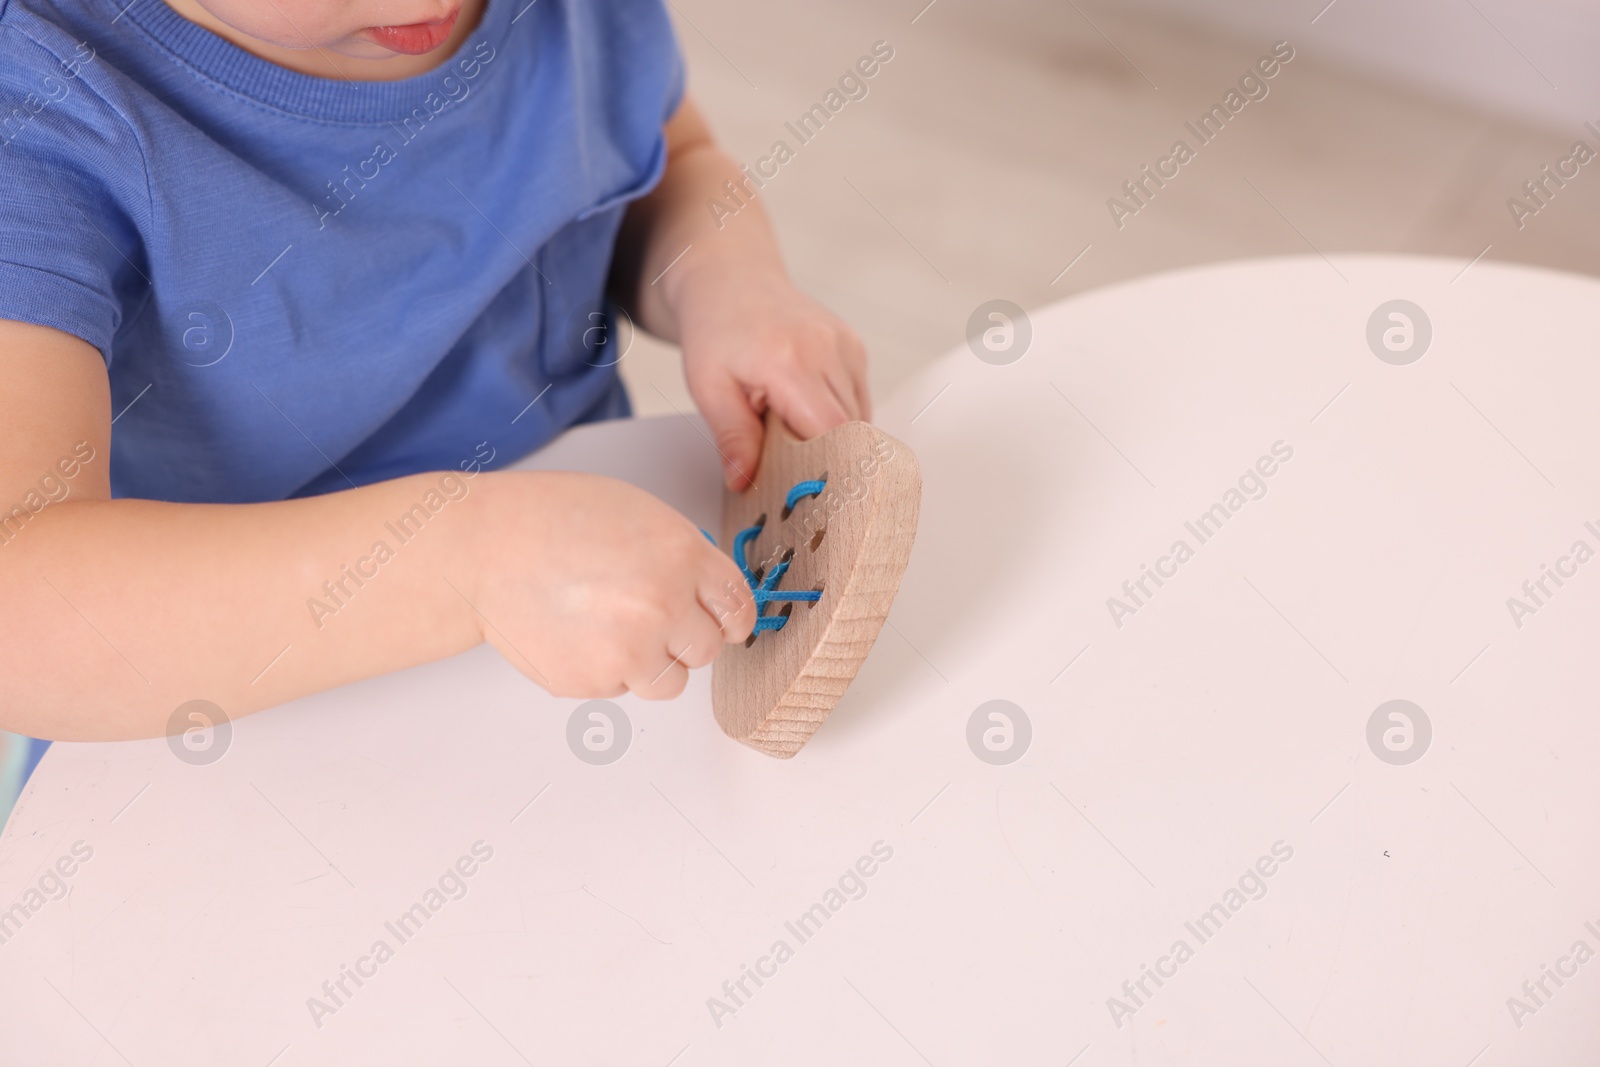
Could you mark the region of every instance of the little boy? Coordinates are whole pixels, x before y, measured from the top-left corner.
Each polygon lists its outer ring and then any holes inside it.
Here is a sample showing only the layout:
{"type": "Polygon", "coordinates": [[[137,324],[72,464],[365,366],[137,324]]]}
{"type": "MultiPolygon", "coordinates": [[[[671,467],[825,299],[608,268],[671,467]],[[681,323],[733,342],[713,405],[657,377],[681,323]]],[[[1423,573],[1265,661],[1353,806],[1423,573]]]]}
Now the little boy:
{"type": "Polygon", "coordinates": [[[348,681],[454,654],[487,639],[529,676],[558,696],[669,698],[754,621],[748,597],[725,609],[740,572],[683,517],[635,487],[593,475],[496,471],[576,422],[627,415],[629,405],[604,338],[608,293],[645,329],[682,345],[689,388],[711,426],[731,488],[754,469],[768,406],[804,437],[869,414],[863,349],[851,330],[791,285],[759,207],[718,223],[703,205],[742,171],[715,147],[692,101],[663,7],[644,0],[0,0],[0,715],[0,728],[50,739],[111,739],[161,735],[178,705],[204,697],[233,717],[348,681]],[[386,532],[397,516],[414,516],[404,540],[386,532]]]}

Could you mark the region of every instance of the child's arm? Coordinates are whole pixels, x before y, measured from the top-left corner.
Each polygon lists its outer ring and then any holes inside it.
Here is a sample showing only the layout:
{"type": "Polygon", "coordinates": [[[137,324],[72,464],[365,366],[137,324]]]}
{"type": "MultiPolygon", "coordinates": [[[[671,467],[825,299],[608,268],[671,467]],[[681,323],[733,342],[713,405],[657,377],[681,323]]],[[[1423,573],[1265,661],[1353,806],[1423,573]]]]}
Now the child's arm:
{"type": "Polygon", "coordinates": [[[629,209],[619,243],[614,283],[624,303],[646,330],[682,345],[689,389],[713,430],[729,487],[742,488],[759,457],[762,437],[761,414],[770,404],[801,437],[812,437],[848,420],[871,418],[863,346],[850,327],[795,288],[784,269],[770,224],[739,167],[716,147],[695,105],[687,97],[667,126],[669,162],[660,186],[629,209]],[[723,185],[731,180],[746,204],[735,215],[717,220],[707,206],[714,197],[730,203],[723,185]]]}
{"type": "Polygon", "coordinates": [[[646,493],[614,480],[577,474],[496,472],[459,480],[466,493],[448,502],[403,546],[385,528],[439,487],[440,474],[422,474],[314,498],[252,505],[192,505],[109,499],[110,402],[104,363],[91,345],[55,330],[0,320],[0,716],[0,728],[52,739],[115,739],[163,734],[175,707],[194,698],[212,700],[232,717],[349,681],[451,655],[488,639],[517,667],[560,696],[613,696],[627,688],[643,696],[670,697],[683,689],[688,667],[709,663],[724,641],[747,637],[755,615],[738,570],[682,516],[646,493]],[[346,574],[365,557],[368,576],[359,587],[346,574]],[[381,565],[371,555],[380,538],[394,551],[381,565]],[[315,613],[308,603],[314,596],[337,611],[315,613]],[[322,583],[344,586],[335,600],[322,583]]]}

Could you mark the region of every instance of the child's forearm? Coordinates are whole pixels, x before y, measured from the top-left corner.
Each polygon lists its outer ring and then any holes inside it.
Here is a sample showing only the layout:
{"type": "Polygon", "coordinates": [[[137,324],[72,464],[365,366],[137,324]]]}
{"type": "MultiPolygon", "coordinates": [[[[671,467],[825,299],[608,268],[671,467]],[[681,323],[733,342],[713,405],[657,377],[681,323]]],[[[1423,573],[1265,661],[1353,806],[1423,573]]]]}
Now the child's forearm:
{"type": "Polygon", "coordinates": [[[715,144],[693,101],[687,98],[667,127],[669,162],[658,188],[629,208],[617,246],[613,288],[631,315],[648,331],[673,342],[680,340],[678,304],[688,279],[700,272],[727,269],[738,271],[769,270],[781,277],[787,277],[771,224],[741,168],[715,144]],[[731,183],[743,204],[735,214],[712,213],[711,202],[731,203],[725,183],[731,183]]]}
{"type": "Polygon", "coordinates": [[[482,630],[473,606],[477,576],[472,540],[473,516],[496,475],[424,474],[315,498],[251,505],[185,505],[133,500],[72,500],[48,505],[20,525],[0,525],[0,603],[0,728],[52,739],[118,739],[162,735],[175,708],[194,698],[212,700],[231,718],[353,680],[454,654],[480,642],[482,630]]]}

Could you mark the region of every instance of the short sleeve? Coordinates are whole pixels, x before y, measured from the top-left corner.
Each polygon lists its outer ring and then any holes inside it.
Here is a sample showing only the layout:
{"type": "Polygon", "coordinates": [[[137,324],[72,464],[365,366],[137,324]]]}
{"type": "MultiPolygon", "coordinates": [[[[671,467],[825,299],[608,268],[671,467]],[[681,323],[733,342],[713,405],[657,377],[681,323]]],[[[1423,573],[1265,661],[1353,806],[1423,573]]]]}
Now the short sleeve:
{"type": "Polygon", "coordinates": [[[666,100],[665,119],[669,120],[677,111],[687,93],[687,72],[686,63],[678,40],[670,19],[665,19],[665,38],[670,66],[668,89],[666,100]]]}
{"type": "Polygon", "coordinates": [[[110,363],[114,336],[123,323],[124,309],[144,299],[149,290],[148,269],[136,218],[148,212],[149,196],[142,154],[128,122],[93,91],[82,74],[93,59],[58,57],[9,27],[0,27],[0,317],[58,329],[87,341],[110,363]]]}

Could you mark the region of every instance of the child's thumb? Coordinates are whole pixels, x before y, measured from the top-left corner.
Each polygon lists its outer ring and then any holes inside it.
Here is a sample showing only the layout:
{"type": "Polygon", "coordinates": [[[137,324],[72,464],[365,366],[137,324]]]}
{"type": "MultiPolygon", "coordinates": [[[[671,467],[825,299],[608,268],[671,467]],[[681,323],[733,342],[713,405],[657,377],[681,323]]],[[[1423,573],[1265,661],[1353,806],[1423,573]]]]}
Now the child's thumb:
{"type": "Polygon", "coordinates": [[[717,375],[712,380],[702,382],[694,397],[712,431],[713,440],[721,455],[725,483],[730,490],[741,491],[752,483],[760,453],[764,429],[760,416],[754,409],[742,386],[730,375],[717,375]]]}

